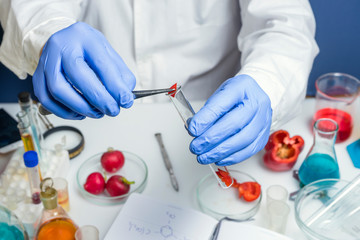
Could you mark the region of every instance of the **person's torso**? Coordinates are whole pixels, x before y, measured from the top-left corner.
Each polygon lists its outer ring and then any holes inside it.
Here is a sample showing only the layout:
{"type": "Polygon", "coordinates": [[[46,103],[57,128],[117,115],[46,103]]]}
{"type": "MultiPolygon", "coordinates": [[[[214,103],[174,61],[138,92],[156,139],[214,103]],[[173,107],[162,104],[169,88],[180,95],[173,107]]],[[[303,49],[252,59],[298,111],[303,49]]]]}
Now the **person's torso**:
{"type": "Polygon", "coordinates": [[[183,86],[184,91],[190,99],[207,99],[213,92],[222,82],[236,74],[240,67],[240,54],[237,44],[237,39],[241,26],[240,9],[238,0],[155,0],[116,0],[94,1],[89,0],[82,21],[86,22],[101,31],[135,75],[137,80],[136,89],[166,88],[176,82],[183,86]]]}

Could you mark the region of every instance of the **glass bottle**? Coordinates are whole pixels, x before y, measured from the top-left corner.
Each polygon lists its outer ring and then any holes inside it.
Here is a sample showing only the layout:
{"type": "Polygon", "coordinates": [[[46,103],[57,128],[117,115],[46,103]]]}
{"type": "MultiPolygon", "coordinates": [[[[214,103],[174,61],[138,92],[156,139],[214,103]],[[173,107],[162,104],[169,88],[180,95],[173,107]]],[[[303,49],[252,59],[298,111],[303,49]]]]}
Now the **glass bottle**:
{"type": "Polygon", "coordinates": [[[317,180],[328,178],[334,178],[339,179],[340,177],[339,168],[334,147],[336,139],[338,128],[336,121],[326,118],[322,118],[317,120],[314,124],[314,142],[310,150],[302,164],[299,170],[300,187],[302,187],[308,184],[317,180]]]}
{"type": "Polygon", "coordinates": [[[74,240],[76,231],[77,231],[78,227],[72,220],[68,215],[64,209],[58,204],[57,197],[57,191],[53,187],[53,180],[50,178],[45,178],[40,185],[41,191],[40,196],[43,203],[44,209],[41,216],[39,226],[36,235],[35,240],[74,240]]]}

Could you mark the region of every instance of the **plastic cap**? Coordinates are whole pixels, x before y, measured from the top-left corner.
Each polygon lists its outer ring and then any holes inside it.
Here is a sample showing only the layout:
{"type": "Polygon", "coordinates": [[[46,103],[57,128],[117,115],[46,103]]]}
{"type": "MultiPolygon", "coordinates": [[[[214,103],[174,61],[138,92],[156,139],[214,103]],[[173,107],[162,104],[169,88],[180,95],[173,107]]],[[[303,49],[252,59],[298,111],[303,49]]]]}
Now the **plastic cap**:
{"type": "Polygon", "coordinates": [[[24,92],[20,92],[18,95],[18,98],[19,102],[23,103],[27,103],[30,102],[30,93],[25,91],[24,92]]]}
{"type": "Polygon", "coordinates": [[[36,152],[34,151],[29,151],[25,152],[23,156],[25,165],[27,167],[34,167],[38,165],[38,156],[36,152]]]}

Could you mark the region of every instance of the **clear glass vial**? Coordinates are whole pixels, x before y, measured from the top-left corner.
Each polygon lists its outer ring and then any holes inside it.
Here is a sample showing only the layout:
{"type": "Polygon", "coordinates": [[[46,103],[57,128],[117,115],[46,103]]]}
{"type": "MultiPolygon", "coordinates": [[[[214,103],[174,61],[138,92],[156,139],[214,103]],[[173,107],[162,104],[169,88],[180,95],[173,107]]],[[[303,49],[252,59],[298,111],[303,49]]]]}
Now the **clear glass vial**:
{"type": "Polygon", "coordinates": [[[41,176],[39,166],[38,164],[39,162],[37,153],[34,151],[26,151],[23,156],[24,160],[24,164],[25,164],[29,182],[30,186],[32,203],[37,204],[41,203],[40,198],[40,188],[41,176]]]}

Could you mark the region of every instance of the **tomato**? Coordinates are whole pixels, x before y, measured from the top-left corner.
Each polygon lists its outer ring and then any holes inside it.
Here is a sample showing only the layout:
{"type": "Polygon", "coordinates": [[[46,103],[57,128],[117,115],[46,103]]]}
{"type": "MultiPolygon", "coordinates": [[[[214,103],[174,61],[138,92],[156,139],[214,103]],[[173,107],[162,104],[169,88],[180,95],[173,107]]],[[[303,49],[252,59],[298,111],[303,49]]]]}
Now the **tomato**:
{"type": "Polygon", "coordinates": [[[243,197],[245,201],[249,201],[248,202],[256,200],[260,195],[261,193],[261,185],[256,182],[242,182],[244,183],[240,183],[238,188],[239,192],[239,198],[243,197]]]}

